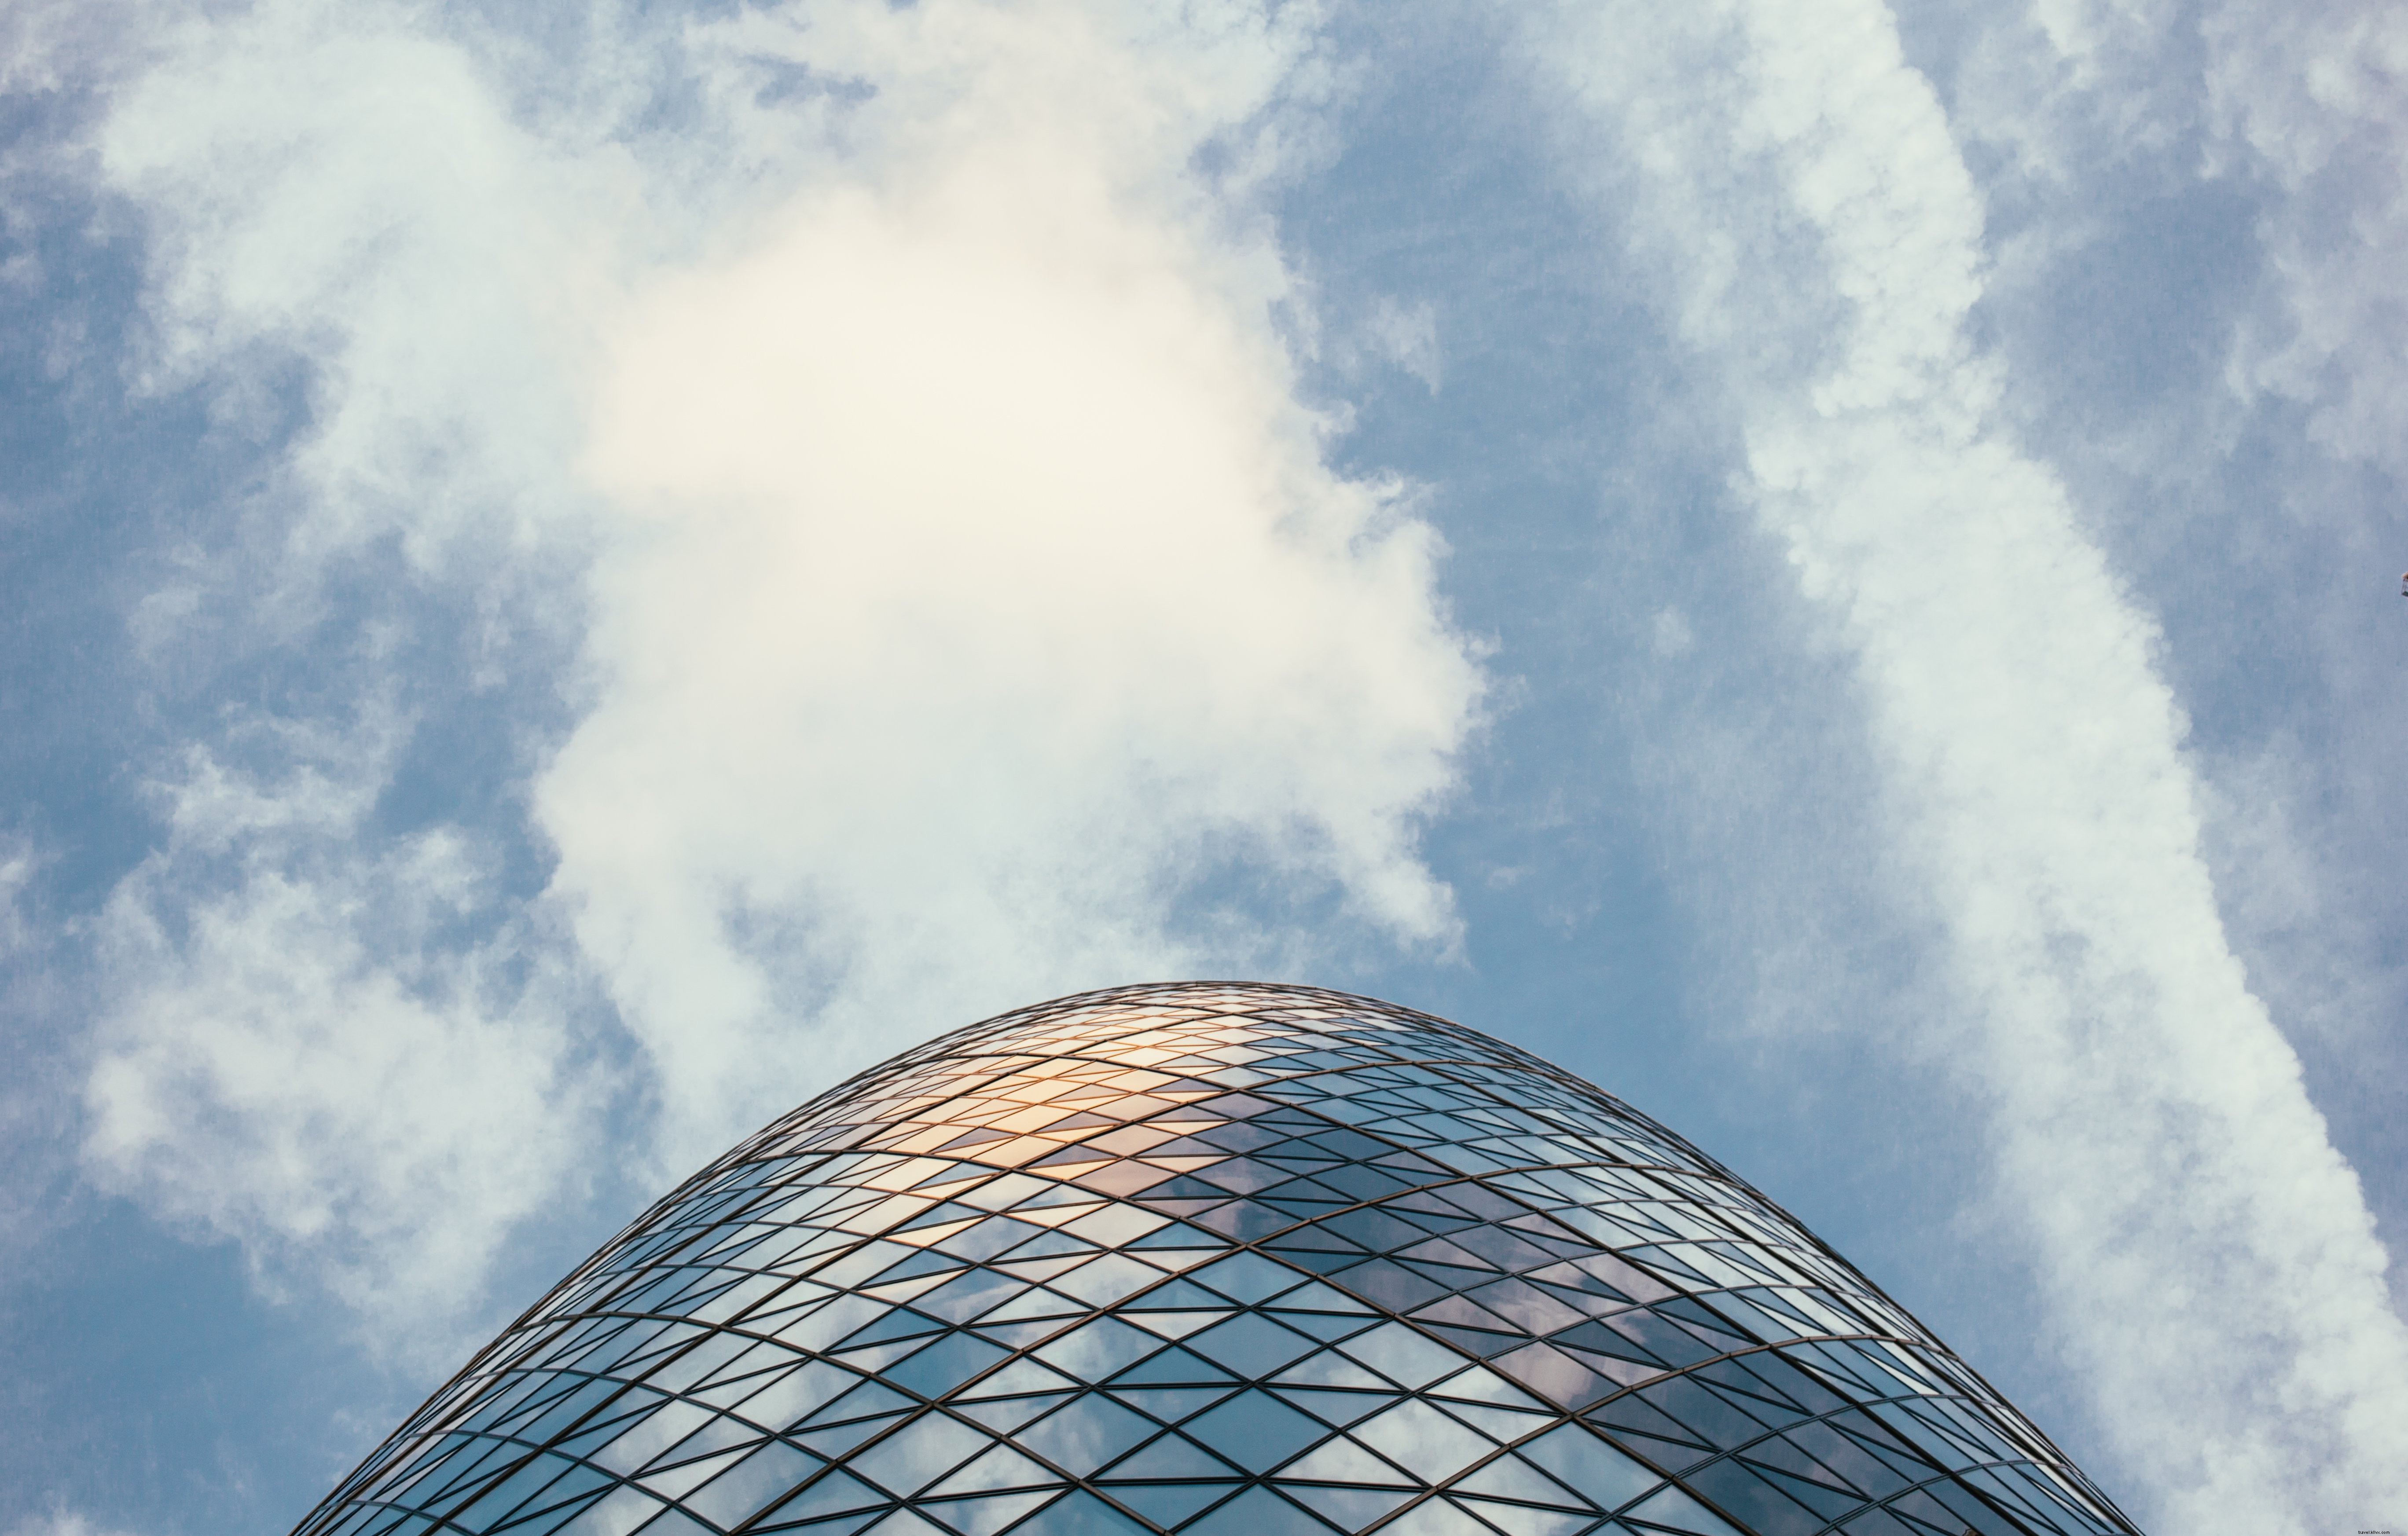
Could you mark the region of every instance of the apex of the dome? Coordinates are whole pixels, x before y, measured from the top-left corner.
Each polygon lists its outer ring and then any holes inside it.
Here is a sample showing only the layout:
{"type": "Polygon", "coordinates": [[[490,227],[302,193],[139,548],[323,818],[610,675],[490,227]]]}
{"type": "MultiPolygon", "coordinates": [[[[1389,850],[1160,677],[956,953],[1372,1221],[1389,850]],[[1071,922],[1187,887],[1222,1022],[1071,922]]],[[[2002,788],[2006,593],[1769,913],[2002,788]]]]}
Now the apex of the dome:
{"type": "Polygon", "coordinates": [[[1806,1536],[1844,1524],[1851,1536],[2099,1536],[2130,1527],[2042,1436],[1948,1350],[1758,1192],[1642,1113],[1523,1051],[1435,1016],[1320,988],[1197,981],[1086,993],[1020,1010],[931,1041],[784,1115],[689,1181],[568,1278],[431,1400],[304,1525],[310,1536],[457,1531],[594,1536],[807,1529],[818,1536],[1075,1536],[1102,1531],[1248,1536],[1294,1531],[1806,1536]]]}

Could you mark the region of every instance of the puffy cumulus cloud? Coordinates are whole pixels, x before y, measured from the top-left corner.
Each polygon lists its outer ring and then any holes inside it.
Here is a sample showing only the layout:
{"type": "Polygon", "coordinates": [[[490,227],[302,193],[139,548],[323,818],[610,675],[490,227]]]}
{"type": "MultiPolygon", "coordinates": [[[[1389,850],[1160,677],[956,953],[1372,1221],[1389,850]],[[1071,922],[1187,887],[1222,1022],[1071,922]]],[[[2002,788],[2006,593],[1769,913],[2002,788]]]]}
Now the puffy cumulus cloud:
{"type": "Polygon", "coordinates": [[[2278,12],[2229,4],[2212,13],[2201,29],[2209,46],[2208,107],[2229,169],[2256,173],[2277,193],[2258,229],[2284,300],[2280,319],[2244,332],[2234,364],[2235,383],[2271,390],[2308,406],[2315,438],[2337,453],[2380,465],[2396,478],[2408,476],[2408,285],[2396,256],[2408,241],[2408,18],[2393,7],[2329,2],[2278,12]]]}
{"type": "Polygon", "coordinates": [[[878,19],[896,38],[862,52],[977,62],[947,112],[916,110],[876,180],[846,180],[799,196],[741,249],[640,289],[610,334],[588,464],[592,482],[631,519],[596,567],[590,652],[596,702],[541,781],[538,814],[561,854],[555,886],[659,1071],[681,1159],[790,1098],[811,1059],[858,1062],[896,1044],[878,1020],[922,1027],[1076,984],[1243,963],[1289,947],[1263,931],[1183,928],[1181,903],[1200,880],[1249,866],[1304,900],[1334,896],[1359,923],[1412,943],[1447,943],[1454,909],[1413,854],[1414,821],[1447,786],[1481,684],[1432,596],[1433,538],[1395,487],[1341,480],[1322,465],[1319,419],[1298,406],[1268,304],[1284,296],[1277,256],[1182,179],[1200,133],[1258,108],[1252,99],[1165,123],[1162,66],[1072,9],[924,6],[878,19]]]}
{"type": "Polygon", "coordinates": [[[1444,950],[1456,919],[1413,846],[1478,711],[1480,671],[1433,593],[1436,543],[1401,486],[1344,480],[1323,464],[1324,420],[1298,403],[1277,316],[1299,310],[1250,192],[1298,154],[1323,78],[1301,7],[798,4],[693,25],[602,13],[571,58],[470,12],[269,3],[160,23],[93,139],[104,189],[141,215],[150,258],[145,389],[197,391],[270,462],[201,511],[178,581],[135,616],[161,689],[240,664],[294,673],[271,717],[237,716],[167,754],[165,843],[122,883],[94,929],[110,985],[87,1089],[89,1166],[165,1215],[238,1239],[276,1273],[319,1275],[392,1337],[464,1305],[505,1234],[573,1183],[624,1024],[638,1066],[607,1084],[660,1112],[652,1133],[614,1127],[613,1146],[649,1178],[703,1155],[853,1063],[1044,991],[1398,942],[1444,950]],[[497,754],[544,766],[502,784],[484,821],[402,816],[407,775],[494,698],[524,715],[497,754]],[[500,872],[527,848],[557,862],[533,899],[500,872]],[[1240,912],[1305,914],[1294,939],[1240,912]]]}
{"type": "Polygon", "coordinates": [[[100,1179],[179,1224],[239,1242],[272,1283],[322,1282],[359,1309],[378,1340],[439,1351],[509,1227],[555,1194],[592,1106],[564,1063],[570,1037],[554,991],[528,981],[565,962],[519,951],[540,937],[500,904],[492,870],[509,828],[436,824],[399,832],[380,813],[420,718],[503,682],[513,634],[561,623],[546,587],[562,558],[546,539],[576,510],[575,299],[587,284],[582,246],[566,237],[595,184],[505,111],[461,44],[427,35],[402,8],[271,3],[209,14],[130,14],[107,108],[79,151],[104,196],[140,218],[149,273],[133,391],[204,397],[222,435],[260,444],[260,468],[235,484],[196,485],[166,581],[129,615],[164,719],[208,721],[192,740],[156,742],[166,834],[89,926],[98,971],[83,1159],[100,1179]],[[265,672],[277,713],[195,711],[179,690],[265,672]],[[467,611],[465,639],[437,633],[467,611]]]}
{"type": "Polygon", "coordinates": [[[1909,868],[1946,928],[1960,1006],[1926,1043],[1992,1105],[1998,1198],[2028,1235],[2059,1342],[2091,1389],[2100,1423],[2166,1525],[2233,1532],[2316,1529],[2402,1500],[2397,1447],[2408,1427],[2408,1348],[2360,1189],[2301,1087],[2299,1066],[2231,955],[2201,854],[2200,796],[2181,749],[2186,722],[2151,660],[2157,634],[2082,531],[2063,487],[2002,425],[1997,365],[1971,343],[1968,318],[1983,289],[1983,208],[1931,89],[1904,61],[1890,16],[1879,5],[1837,0],[1810,7],[1726,3],[1675,24],[1625,7],[1553,18],[1529,51],[1573,110],[1570,164],[1619,200],[1670,313],[1736,409],[1749,496],[1852,647],[1909,868]]]}
{"type": "Polygon", "coordinates": [[[571,364],[609,247],[595,238],[595,215],[626,194],[621,157],[538,131],[495,91],[469,45],[428,33],[411,8],[269,0],[227,15],[154,22],[156,62],[118,93],[94,141],[105,188],[139,209],[149,247],[150,348],[139,381],[152,391],[196,386],[210,393],[221,420],[271,440],[289,417],[296,377],[308,419],[281,463],[272,503],[278,579],[307,584],[330,559],[383,538],[398,539],[415,567],[431,568],[468,549],[523,548],[573,505],[559,467],[579,432],[571,364]]]}
{"type": "Polygon", "coordinates": [[[561,1190],[594,1127],[594,1081],[576,1072],[545,955],[523,953],[524,925],[468,944],[456,936],[494,901],[475,840],[449,825],[392,841],[371,857],[351,853],[376,775],[339,761],[345,747],[285,727],[280,780],[234,771],[196,746],[179,781],[165,786],[169,840],[117,888],[97,925],[101,968],[122,982],[96,1041],[98,1054],[86,1084],[86,1161],[106,1185],[135,1193],[168,1219],[240,1242],[272,1282],[320,1281],[364,1314],[376,1336],[441,1355],[459,1305],[471,1299],[503,1233],[561,1190]]]}
{"type": "MultiPolygon", "coordinates": [[[[2379,465],[2396,476],[2408,469],[2399,427],[2408,405],[2408,290],[2392,257],[2408,230],[2408,23],[2394,7],[2339,0],[2272,9],[2242,2],[2193,7],[2114,0],[2065,0],[2003,12],[1990,23],[1996,41],[1968,64],[1974,127],[2042,180],[2088,194],[2099,172],[2167,156],[2179,163],[2172,181],[2224,185],[2253,200],[2266,301],[2233,327],[2222,383],[2244,398],[2267,392],[2306,408],[2314,438],[2329,452],[2379,465]]],[[[2079,207],[2058,204],[2049,225],[2080,230],[2079,207]]]]}

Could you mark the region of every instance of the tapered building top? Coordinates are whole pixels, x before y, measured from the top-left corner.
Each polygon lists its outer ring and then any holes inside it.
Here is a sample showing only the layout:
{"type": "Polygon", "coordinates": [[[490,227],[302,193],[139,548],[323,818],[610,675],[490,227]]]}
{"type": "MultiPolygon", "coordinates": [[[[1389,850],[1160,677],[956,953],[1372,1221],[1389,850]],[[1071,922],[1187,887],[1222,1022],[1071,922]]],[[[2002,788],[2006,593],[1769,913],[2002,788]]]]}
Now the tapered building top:
{"type": "Polygon", "coordinates": [[[1766,1198],[1663,1126],[1531,1055],[1455,1024],[1357,997],[1290,986],[1183,983],[1070,997],[959,1030],[862,1075],[778,1121],[690,1180],[580,1268],[421,1409],[302,1525],[308,1536],[418,1536],[422,1532],[674,1536],[776,1530],[835,1536],[1042,1536],[1153,1532],[1219,1536],[2049,1536],[2133,1529],[2043,1436],[1921,1326],[1766,1198]]]}

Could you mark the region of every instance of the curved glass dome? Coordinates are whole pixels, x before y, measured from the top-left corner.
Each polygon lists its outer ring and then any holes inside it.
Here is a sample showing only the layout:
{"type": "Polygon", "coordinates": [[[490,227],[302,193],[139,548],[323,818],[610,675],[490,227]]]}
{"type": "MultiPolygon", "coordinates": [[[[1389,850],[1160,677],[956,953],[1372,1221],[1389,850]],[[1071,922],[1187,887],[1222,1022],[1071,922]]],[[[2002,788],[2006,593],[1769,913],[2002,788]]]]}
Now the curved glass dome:
{"type": "Polygon", "coordinates": [[[299,1528],[309,1536],[415,1536],[421,1532],[672,1536],[790,1530],[825,1536],[1080,1536],[1096,1533],[1688,1536],[2020,1536],[2131,1531],[2127,1520],[2028,1423],[1935,1338],[1767,1199],[1672,1132],[1536,1057],[1450,1022],[1359,998],[1301,987],[1194,983],[1083,994],[971,1026],[878,1067],[773,1124],[702,1170],[586,1262],[434,1396],[299,1528]]]}

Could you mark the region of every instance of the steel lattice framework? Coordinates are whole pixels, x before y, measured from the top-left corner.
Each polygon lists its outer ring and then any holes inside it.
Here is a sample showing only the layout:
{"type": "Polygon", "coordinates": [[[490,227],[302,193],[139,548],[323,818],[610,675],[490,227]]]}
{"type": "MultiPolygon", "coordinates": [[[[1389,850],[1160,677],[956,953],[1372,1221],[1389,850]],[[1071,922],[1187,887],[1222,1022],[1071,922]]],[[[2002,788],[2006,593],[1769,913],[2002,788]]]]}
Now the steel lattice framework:
{"type": "Polygon", "coordinates": [[[687,1182],[580,1268],[438,1392],[301,1525],[304,1536],[410,1536],[435,1531],[619,1536],[797,1530],[814,1536],[1053,1536],[1154,1531],[1236,1536],[1372,1531],[1406,1536],[2083,1536],[2134,1529],[2042,1435],[1929,1333],[1773,1203],[1674,1133],[1541,1059],[1450,1022],[1364,998],[1302,987],[1189,983],[1082,994],[970,1026],[876,1068],[771,1125],[687,1182]]]}

